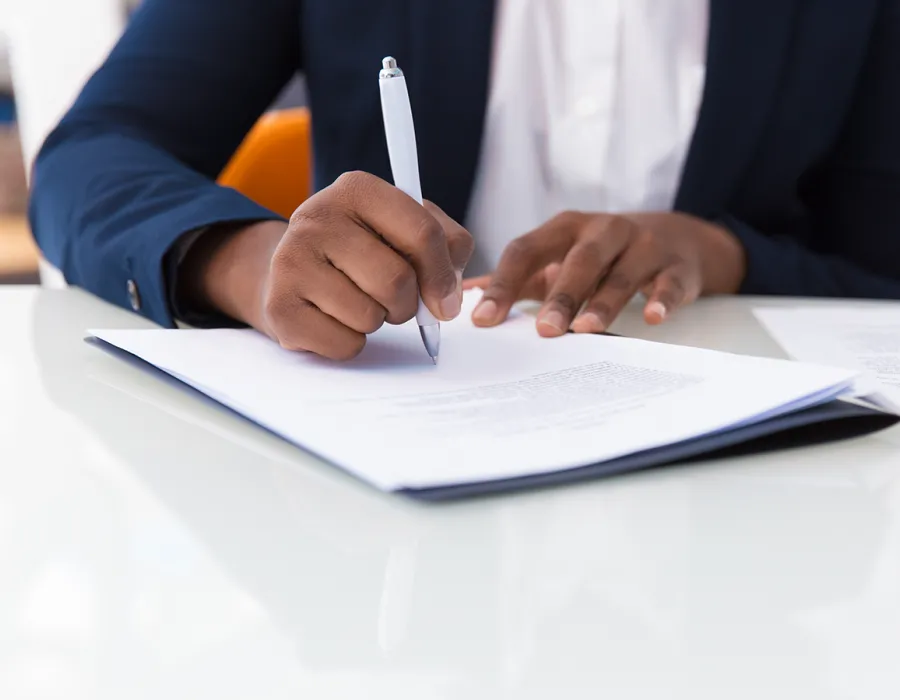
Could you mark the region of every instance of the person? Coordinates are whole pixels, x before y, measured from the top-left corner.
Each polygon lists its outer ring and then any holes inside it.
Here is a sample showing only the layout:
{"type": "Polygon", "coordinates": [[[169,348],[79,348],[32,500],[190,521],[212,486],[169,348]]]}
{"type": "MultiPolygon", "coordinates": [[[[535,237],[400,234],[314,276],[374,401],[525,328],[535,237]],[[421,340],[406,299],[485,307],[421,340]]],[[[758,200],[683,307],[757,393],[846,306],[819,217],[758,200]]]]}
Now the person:
{"type": "Polygon", "coordinates": [[[605,330],[628,301],[643,290],[646,321],[656,324],[700,295],[733,293],[900,298],[900,0],[842,0],[811,4],[795,0],[464,0],[401,3],[360,0],[145,0],[119,43],[45,144],[36,164],[30,218],[39,245],[70,282],[166,325],[250,324],[287,347],[339,359],[354,357],[377,327],[413,318],[418,291],[434,314],[445,321],[460,314],[461,277],[487,288],[473,318],[481,326],[499,325],[519,298],[542,300],[536,330],[546,336],[605,330]],[[307,80],[313,121],[316,191],[287,222],[214,181],[244,136],[298,70],[307,80]],[[395,55],[407,76],[416,123],[423,191],[430,201],[423,208],[391,185],[380,110],[377,75],[385,55],[395,55]]]}

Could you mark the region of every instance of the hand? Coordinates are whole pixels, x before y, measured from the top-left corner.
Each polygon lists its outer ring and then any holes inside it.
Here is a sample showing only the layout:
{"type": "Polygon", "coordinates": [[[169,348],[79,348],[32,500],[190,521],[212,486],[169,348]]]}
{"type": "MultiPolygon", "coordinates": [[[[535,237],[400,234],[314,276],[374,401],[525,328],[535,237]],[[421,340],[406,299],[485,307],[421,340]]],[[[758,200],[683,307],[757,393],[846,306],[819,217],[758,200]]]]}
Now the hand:
{"type": "Polygon", "coordinates": [[[473,313],[474,324],[487,327],[503,323],[516,300],[531,299],[544,302],[537,318],[537,331],[544,337],[560,336],[570,329],[581,333],[604,332],[630,300],[641,289],[648,298],[643,312],[647,323],[659,324],[675,309],[693,301],[701,294],[736,293],[745,275],[744,249],[728,230],[713,224],[681,213],[655,213],[618,216],[569,212],[560,214],[536,230],[509,243],[494,274],[466,281],[465,288],[484,287],[484,297],[473,313]]]}
{"type": "Polygon", "coordinates": [[[440,320],[451,320],[460,313],[462,295],[461,278],[474,244],[467,231],[430,202],[424,207],[393,186],[366,173],[348,173],[298,207],[289,224],[270,222],[242,228],[195,255],[200,260],[186,273],[198,278],[197,296],[207,305],[259,329],[288,349],[311,352],[338,360],[353,358],[364,348],[366,336],[386,323],[401,324],[413,318],[417,312],[419,291],[430,311],[440,320]]]}

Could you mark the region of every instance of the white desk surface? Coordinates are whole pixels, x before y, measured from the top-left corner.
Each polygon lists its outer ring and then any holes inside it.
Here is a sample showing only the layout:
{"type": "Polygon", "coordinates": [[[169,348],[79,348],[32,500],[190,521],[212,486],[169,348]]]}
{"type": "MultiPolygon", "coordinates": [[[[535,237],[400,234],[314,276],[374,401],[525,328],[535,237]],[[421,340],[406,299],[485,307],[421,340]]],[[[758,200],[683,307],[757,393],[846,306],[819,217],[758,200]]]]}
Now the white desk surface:
{"type": "MultiPolygon", "coordinates": [[[[232,415],[82,342],[87,327],[140,327],[147,322],[76,291],[3,288],[0,299],[0,698],[92,699],[371,698],[382,699],[610,698],[632,700],[871,700],[900,698],[900,430],[810,450],[695,465],[516,496],[432,506],[378,493],[232,415]]],[[[773,355],[780,351],[752,319],[751,304],[775,304],[771,300],[710,300],[678,315],[667,328],[649,331],[631,315],[618,330],[682,343],[773,355]]]]}

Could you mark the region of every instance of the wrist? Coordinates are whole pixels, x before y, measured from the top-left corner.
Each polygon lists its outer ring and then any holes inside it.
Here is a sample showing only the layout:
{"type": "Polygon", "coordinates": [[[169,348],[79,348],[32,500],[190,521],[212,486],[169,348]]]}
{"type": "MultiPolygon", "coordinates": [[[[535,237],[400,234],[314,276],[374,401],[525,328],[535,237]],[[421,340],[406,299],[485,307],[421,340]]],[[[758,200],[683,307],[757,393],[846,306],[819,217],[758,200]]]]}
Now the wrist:
{"type": "Polygon", "coordinates": [[[213,227],[194,244],[183,262],[179,273],[186,305],[195,310],[216,312],[264,331],[263,297],[272,256],[287,228],[287,223],[280,221],[264,221],[245,225],[225,225],[213,227]]]}
{"type": "Polygon", "coordinates": [[[746,252],[740,240],[726,226],[718,222],[705,222],[705,236],[708,254],[704,256],[705,263],[704,278],[704,293],[714,295],[737,294],[742,286],[747,267],[746,252]]]}

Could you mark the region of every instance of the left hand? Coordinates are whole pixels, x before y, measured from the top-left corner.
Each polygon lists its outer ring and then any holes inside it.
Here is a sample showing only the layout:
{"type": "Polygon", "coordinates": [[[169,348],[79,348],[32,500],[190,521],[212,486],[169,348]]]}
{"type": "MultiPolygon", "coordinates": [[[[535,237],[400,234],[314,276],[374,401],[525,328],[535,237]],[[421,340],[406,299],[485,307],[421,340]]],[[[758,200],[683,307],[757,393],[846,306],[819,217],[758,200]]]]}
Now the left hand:
{"type": "Polygon", "coordinates": [[[648,296],[643,315],[649,324],[660,324],[671,312],[705,294],[736,294],[746,273],[744,248],[730,232],[715,224],[682,213],[657,213],[618,215],[598,213],[565,212],[508,245],[494,274],[465,281],[465,288],[484,287],[484,296],[473,314],[474,324],[487,327],[503,323],[514,303],[525,298],[544,302],[536,320],[539,334],[548,338],[563,335],[570,328],[578,333],[604,332],[639,290],[648,296]]]}

